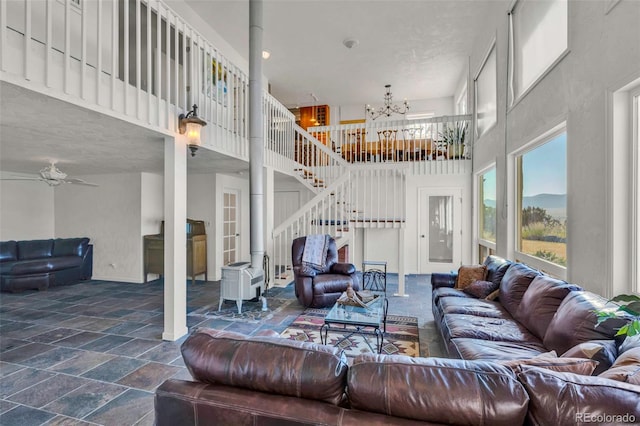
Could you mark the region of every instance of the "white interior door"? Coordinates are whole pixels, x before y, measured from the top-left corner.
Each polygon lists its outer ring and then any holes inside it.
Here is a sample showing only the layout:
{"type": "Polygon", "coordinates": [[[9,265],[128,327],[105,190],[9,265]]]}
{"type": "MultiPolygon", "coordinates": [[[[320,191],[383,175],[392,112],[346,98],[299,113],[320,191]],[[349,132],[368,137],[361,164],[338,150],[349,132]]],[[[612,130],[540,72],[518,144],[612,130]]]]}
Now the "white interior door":
{"type": "Polygon", "coordinates": [[[461,193],[461,189],[431,188],[421,188],[419,192],[418,219],[418,257],[420,273],[424,274],[438,272],[448,272],[452,270],[457,270],[461,263],[461,193]]]}
{"type": "Polygon", "coordinates": [[[238,191],[230,189],[224,189],[223,212],[223,264],[226,265],[236,262],[239,245],[239,230],[237,224],[239,215],[238,208],[238,191]]]}

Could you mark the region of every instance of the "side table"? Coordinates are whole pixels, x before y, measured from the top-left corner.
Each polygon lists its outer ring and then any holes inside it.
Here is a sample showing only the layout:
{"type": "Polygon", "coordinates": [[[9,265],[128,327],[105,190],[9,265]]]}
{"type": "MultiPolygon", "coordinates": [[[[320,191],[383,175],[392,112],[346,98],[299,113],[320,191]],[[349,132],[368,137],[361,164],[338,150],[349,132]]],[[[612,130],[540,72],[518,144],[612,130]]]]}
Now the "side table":
{"type": "Polygon", "coordinates": [[[381,296],[383,301],[383,332],[386,332],[386,321],[388,310],[388,306],[389,302],[386,295],[387,279],[387,261],[365,261],[362,262],[363,290],[368,290],[381,296]]]}

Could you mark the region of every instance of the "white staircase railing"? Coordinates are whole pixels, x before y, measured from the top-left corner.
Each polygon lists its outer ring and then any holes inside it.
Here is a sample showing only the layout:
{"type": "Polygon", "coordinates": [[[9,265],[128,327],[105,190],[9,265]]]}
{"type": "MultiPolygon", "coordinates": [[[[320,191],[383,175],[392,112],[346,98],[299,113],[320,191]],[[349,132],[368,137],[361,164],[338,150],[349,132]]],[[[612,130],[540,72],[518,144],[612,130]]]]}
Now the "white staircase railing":
{"type": "Polygon", "coordinates": [[[288,284],[293,278],[292,271],[291,252],[292,242],[296,237],[312,234],[330,234],[343,245],[349,238],[351,213],[348,208],[351,201],[350,187],[350,173],[345,173],[303,206],[287,220],[275,228],[272,233],[273,245],[273,252],[270,256],[271,260],[272,274],[275,283],[288,284]]]}
{"type": "Polygon", "coordinates": [[[306,182],[313,192],[317,193],[324,188],[326,188],[346,173],[348,164],[335,152],[330,148],[326,146],[298,125],[294,125],[295,134],[294,147],[294,157],[296,164],[295,172],[300,179],[306,182]]]}

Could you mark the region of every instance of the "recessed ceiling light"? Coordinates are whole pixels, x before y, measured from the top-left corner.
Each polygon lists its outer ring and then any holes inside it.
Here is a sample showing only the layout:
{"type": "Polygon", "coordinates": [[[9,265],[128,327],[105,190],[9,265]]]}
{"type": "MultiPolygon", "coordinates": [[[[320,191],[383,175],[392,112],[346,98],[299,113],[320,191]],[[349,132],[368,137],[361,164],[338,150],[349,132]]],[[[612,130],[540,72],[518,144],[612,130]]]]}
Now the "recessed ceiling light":
{"type": "Polygon", "coordinates": [[[267,50],[263,50],[262,53],[262,58],[266,60],[270,58],[271,54],[271,52],[267,50]]]}
{"type": "Polygon", "coordinates": [[[349,49],[351,49],[359,44],[359,40],[358,40],[354,38],[348,38],[343,40],[343,45],[349,49]]]}

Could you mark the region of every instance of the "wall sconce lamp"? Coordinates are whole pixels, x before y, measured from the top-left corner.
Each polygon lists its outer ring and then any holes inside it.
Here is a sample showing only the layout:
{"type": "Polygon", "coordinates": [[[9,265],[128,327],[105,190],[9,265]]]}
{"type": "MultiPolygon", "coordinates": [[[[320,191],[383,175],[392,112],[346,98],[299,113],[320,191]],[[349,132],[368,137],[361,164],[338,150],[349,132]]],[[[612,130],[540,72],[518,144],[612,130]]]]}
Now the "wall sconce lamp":
{"type": "Polygon", "coordinates": [[[190,111],[186,114],[179,114],[179,134],[187,134],[187,145],[191,152],[191,156],[195,156],[196,152],[201,144],[201,129],[208,124],[197,116],[197,106],[195,103],[190,111]]]}

